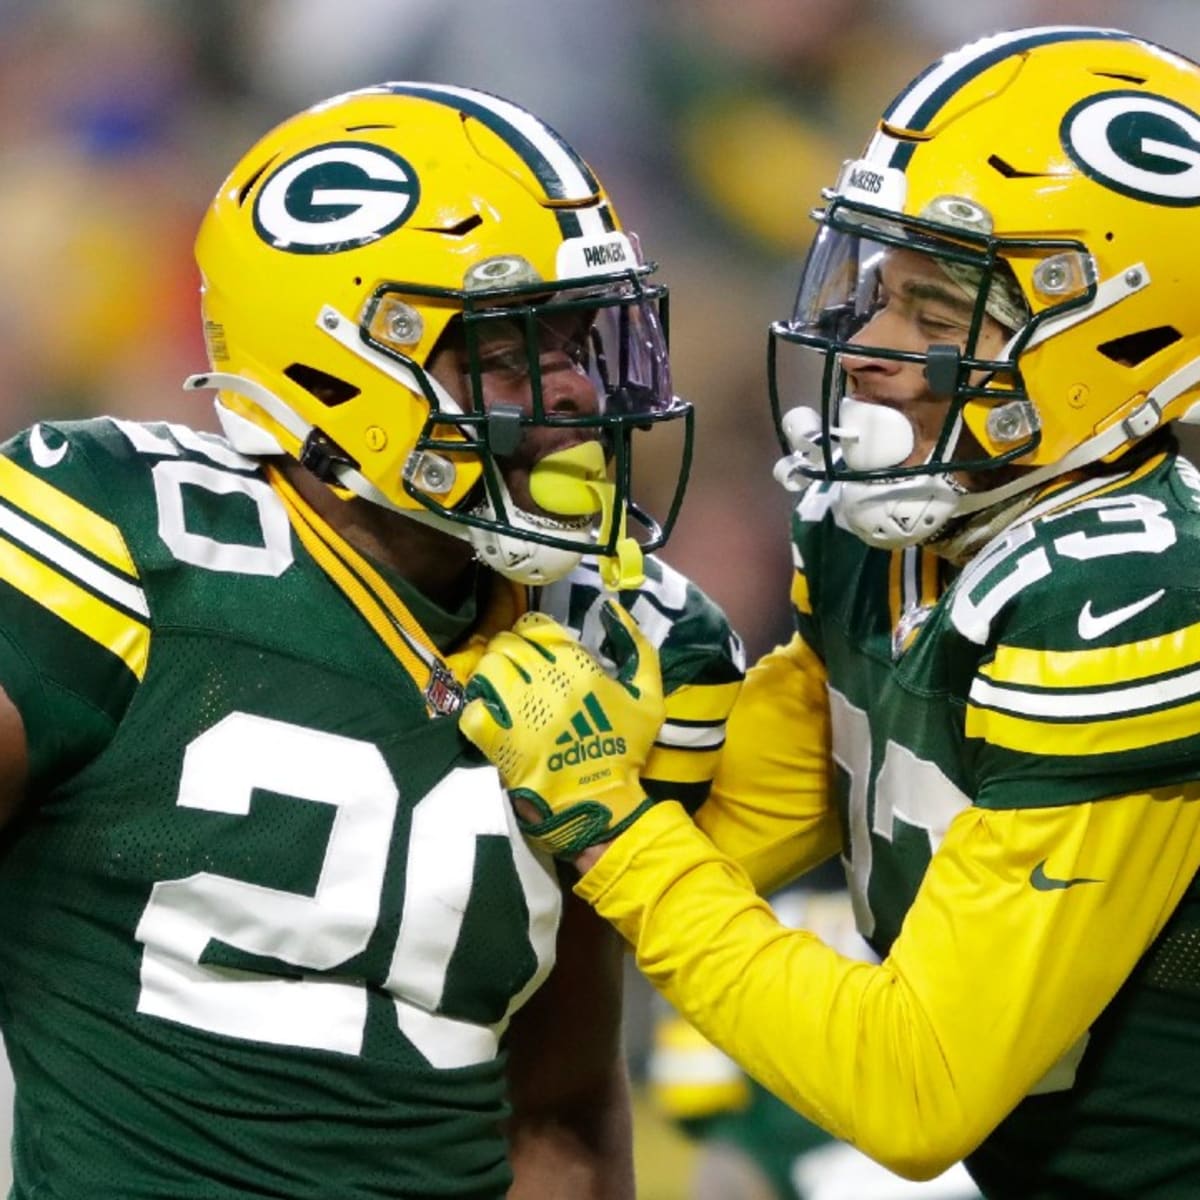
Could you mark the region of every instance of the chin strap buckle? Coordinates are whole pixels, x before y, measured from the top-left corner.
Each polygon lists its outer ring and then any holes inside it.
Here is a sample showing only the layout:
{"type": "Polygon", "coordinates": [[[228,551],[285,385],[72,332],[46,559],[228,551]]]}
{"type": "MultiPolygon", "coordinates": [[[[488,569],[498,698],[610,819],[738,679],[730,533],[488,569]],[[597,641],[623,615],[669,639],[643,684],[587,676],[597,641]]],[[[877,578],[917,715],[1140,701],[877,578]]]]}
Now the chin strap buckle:
{"type": "Polygon", "coordinates": [[[329,484],[339,483],[338,468],[346,467],[356,470],[359,468],[359,463],[336,443],[320,430],[313,427],[305,438],[299,453],[299,462],[322,482],[329,484]]]}

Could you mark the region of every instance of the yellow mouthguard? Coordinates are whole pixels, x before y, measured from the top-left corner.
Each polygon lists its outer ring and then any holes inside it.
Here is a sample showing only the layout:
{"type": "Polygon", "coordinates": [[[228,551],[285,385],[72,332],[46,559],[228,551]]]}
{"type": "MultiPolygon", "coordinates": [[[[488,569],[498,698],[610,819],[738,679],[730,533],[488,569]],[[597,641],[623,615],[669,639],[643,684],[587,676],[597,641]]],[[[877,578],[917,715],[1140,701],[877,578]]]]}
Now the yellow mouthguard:
{"type": "MultiPolygon", "coordinates": [[[[603,450],[598,441],[588,441],[548,455],[536,464],[530,473],[530,492],[534,502],[546,511],[565,516],[584,516],[599,512],[601,516],[598,541],[604,544],[610,535],[614,512],[615,485],[609,481],[603,450]]],[[[641,586],[645,579],[641,551],[635,539],[626,535],[626,508],[622,505],[619,520],[619,532],[614,555],[598,557],[602,581],[610,591],[641,586]]]]}

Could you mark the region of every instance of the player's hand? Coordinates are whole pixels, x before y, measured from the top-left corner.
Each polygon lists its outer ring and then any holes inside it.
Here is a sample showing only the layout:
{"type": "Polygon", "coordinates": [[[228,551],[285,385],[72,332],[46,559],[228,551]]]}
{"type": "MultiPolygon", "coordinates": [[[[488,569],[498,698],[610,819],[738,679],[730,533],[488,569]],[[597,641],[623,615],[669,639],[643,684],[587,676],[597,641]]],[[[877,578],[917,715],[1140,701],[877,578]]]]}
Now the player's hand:
{"type": "Polygon", "coordinates": [[[627,612],[609,601],[599,612],[618,673],[610,677],[570,632],[543,614],[530,613],[492,640],[470,681],[459,727],[497,768],[514,802],[520,827],[532,840],[556,856],[574,858],[588,847],[613,838],[651,805],[638,775],[665,715],[657,654],[627,612]]]}

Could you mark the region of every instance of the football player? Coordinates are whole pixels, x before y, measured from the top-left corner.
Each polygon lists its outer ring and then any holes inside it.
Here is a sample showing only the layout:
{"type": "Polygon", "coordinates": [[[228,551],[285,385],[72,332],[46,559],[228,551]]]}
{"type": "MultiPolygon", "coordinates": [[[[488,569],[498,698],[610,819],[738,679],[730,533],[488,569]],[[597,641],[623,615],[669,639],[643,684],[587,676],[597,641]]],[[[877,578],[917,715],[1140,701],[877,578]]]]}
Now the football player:
{"type": "MultiPolygon", "coordinates": [[[[626,1197],[632,1194],[629,1118],[619,1035],[620,940],[583,905],[563,896],[554,863],[520,838],[496,774],[458,734],[463,683],[490,635],[540,603],[602,650],[601,596],[615,592],[656,632],[677,707],[647,772],[652,786],[703,795],[740,675],[740,648],[717,608],[652,556],[669,529],[635,499],[632,442],[691,413],[671,392],[661,289],[586,163],[537,117],[504,100],[465,89],[394,82],[337,97],[285,122],[252,148],[219,189],[196,242],[211,368],[187,386],[214,389],[224,438],[176,425],[105,419],[33,426],[0,452],[0,775],[7,826],[0,870],[0,1019],[16,1082],[13,1195],[113,1197],[626,1197]]],[[[614,740],[597,710],[558,749],[564,763],[593,762],[614,740]]]]}
{"type": "Polygon", "coordinates": [[[557,630],[532,620],[496,641],[462,725],[491,752],[510,744],[503,770],[533,834],[554,821],[553,847],[586,870],[576,888],[634,944],[641,968],[704,1034],[804,1115],[903,1175],[927,1179],[960,1157],[989,1198],[1167,1197],[1200,1194],[1200,493],[1200,474],[1181,456],[1170,425],[1200,417],[1200,245],[1193,232],[1200,199],[1200,66],[1119,31],[1057,26],[997,33],[931,64],[887,109],[867,147],[827,195],[792,317],[772,329],[774,391],[783,396],[792,356],[811,358],[817,406],[781,417],[788,452],[778,476],[805,490],[794,520],[796,636],[753,668],[731,717],[717,785],[696,826],[672,804],[646,806],[636,767],[658,719],[653,653],[627,625],[620,671],[611,679],[557,630]],[[540,671],[549,652],[570,679],[552,735],[583,694],[601,706],[627,746],[602,780],[547,775],[540,737],[520,715],[521,669],[540,671]],[[883,959],[879,966],[847,960],[810,933],[784,929],[755,894],[840,851],[861,931],[883,959]]]}

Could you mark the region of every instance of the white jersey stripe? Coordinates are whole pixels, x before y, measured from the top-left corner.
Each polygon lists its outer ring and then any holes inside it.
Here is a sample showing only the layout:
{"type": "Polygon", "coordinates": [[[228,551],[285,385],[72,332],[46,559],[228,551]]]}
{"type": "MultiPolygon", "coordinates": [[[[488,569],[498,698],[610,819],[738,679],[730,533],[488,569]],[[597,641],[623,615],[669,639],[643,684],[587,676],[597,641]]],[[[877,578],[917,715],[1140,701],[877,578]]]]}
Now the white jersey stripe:
{"type": "Polygon", "coordinates": [[[700,750],[717,748],[724,744],[725,736],[725,722],[713,725],[686,725],[665,721],[661,727],[655,741],[656,745],[676,748],[700,750]]]}
{"type": "Polygon", "coordinates": [[[73,548],[5,506],[0,505],[0,530],[94,591],[119,604],[127,610],[148,618],[149,611],[143,590],[124,580],[86,557],[73,548]]]}
{"type": "Polygon", "coordinates": [[[969,696],[972,701],[983,706],[1026,716],[1077,719],[1122,715],[1178,703],[1200,696],[1200,669],[1194,669],[1180,675],[1156,682],[1097,692],[1067,692],[1063,691],[1035,692],[1000,686],[978,677],[971,686],[969,696]]]}

